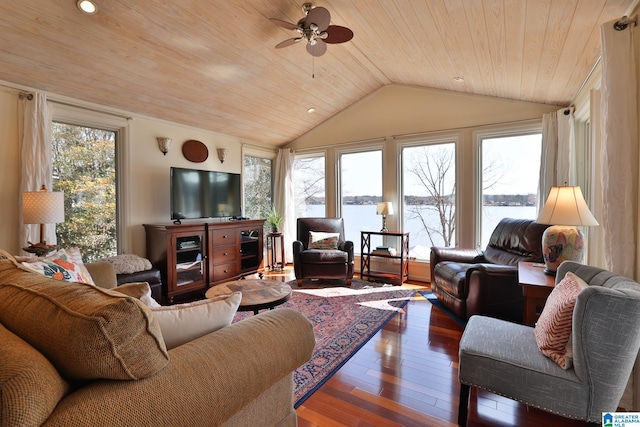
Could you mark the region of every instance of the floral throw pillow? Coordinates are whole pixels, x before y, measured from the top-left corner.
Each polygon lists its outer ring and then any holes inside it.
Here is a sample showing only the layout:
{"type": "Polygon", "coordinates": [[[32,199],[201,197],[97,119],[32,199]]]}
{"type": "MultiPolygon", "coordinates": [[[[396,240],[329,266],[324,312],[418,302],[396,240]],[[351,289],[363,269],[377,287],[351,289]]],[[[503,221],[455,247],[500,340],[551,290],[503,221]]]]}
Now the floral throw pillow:
{"type": "Polygon", "coordinates": [[[340,235],[339,233],[335,233],[319,232],[310,231],[309,236],[308,249],[338,249],[338,242],[340,235]]]}
{"type": "Polygon", "coordinates": [[[90,284],[94,284],[84,265],[77,264],[65,249],[61,249],[43,258],[38,258],[34,261],[27,261],[20,263],[25,267],[30,270],[44,275],[53,279],[70,282],[80,282],[90,284]]]}

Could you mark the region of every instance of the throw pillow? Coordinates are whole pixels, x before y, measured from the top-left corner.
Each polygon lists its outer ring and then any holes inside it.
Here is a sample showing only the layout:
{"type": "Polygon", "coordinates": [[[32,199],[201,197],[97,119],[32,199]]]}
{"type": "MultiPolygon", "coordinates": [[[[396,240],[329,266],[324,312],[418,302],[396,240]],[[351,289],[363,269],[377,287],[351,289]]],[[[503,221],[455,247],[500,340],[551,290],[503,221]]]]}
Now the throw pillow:
{"type": "Polygon", "coordinates": [[[62,281],[87,283],[95,286],[90,275],[83,264],[77,264],[65,249],[61,249],[43,258],[36,258],[32,261],[21,262],[24,267],[48,277],[62,281]]]}
{"type": "Polygon", "coordinates": [[[161,306],[152,296],[150,287],[148,282],[134,282],[121,285],[116,288],[112,289],[113,290],[138,299],[142,302],[147,306],[152,308],[161,306]]]}
{"type": "Polygon", "coordinates": [[[339,233],[334,233],[320,232],[310,231],[309,236],[308,249],[338,249],[338,242],[340,235],[339,233]]]}
{"type": "Polygon", "coordinates": [[[155,308],[151,309],[160,326],[167,349],[171,349],[229,325],[231,323],[243,296],[239,291],[235,293],[195,302],[155,308]]]}
{"type": "Polygon", "coordinates": [[[99,261],[105,261],[112,264],[117,275],[118,274],[131,274],[137,272],[148,270],[152,268],[151,262],[147,259],[134,254],[122,254],[102,259],[99,261]]]}
{"type": "Polygon", "coordinates": [[[107,290],[86,284],[54,280],[26,268],[0,253],[0,323],[42,353],[56,368],[64,378],[71,380],[89,380],[101,378],[126,380],[145,378],[158,372],[165,367],[169,359],[158,322],[149,309],[141,302],[117,292],[107,290]]]}
{"type": "Polygon", "coordinates": [[[565,276],[555,287],[548,298],[541,314],[535,327],[535,335],[536,341],[542,353],[564,369],[570,368],[572,364],[572,352],[568,350],[572,329],[572,317],[576,299],[581,290],[589,285],[570,271],[565,276]]]}
{"type": "Polygon", "coordinates": [[[83,275],[85,275],[88,281],[87,283],[91,284],[95,286],[95,284],[89,272],[84,264],[82,256],[79,248],[77,247],[66,248],[66,250],[69,256],[79,267],[83,275]]]}

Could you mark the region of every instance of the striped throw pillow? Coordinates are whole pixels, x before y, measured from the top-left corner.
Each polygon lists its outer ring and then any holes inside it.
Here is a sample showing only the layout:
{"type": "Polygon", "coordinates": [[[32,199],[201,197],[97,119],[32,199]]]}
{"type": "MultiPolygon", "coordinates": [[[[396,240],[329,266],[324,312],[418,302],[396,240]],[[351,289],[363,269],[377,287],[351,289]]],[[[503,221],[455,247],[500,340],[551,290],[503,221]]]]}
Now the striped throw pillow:
{"type": "Polygon", "coordinates": [[[569,271],[565,276],[555,287],[548,298],[541,314],[535,327],[535,336],[537,344],[543,354],[551,359],[563,369],[571,368],[572,363],[571,350],[567,348],[571,337],[572,329],[572,317],[577,295],[589,285],[569,271]]]}

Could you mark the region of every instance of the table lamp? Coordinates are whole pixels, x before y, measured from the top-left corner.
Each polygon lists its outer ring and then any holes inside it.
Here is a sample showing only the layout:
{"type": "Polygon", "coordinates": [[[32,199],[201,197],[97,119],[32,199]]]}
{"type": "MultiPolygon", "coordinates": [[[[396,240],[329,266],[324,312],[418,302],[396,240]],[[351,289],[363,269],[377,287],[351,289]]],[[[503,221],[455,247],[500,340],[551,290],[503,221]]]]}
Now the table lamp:
{"type": "Polygon", "coordinates": [[[552,187],[543,208],[536,221],[542,224],[552,224],[552,226],[546,229],[542,238],[542,249],[546,267],[544,272],[554,276],[559,265],[566,260],[581,262],[584,248],[584,237],[582,233],[576,226],[595,226],[600,225],[590,211],[585,201],[579,186],[565,186],[556,186],[552,187]]]}
{"type": "Polygon", "coordinates": [[[388,232],[388,229],[386,225],[386,216],[389,215],[394,215],[393,206],[391,202],[381,202],[377,204],[377,209],[376,214],[378,215],[382,215],[383,222],[381,232],[388,232]]]}
{"type": "Polygon", "coordinates": [[[44,225],[47,224],[64,222],[65,218],[64,205],[64,192],[48,192],[43,184],[41,191],[34,192],[26,192],[22,194],[23,212],[23,224],[40,224],[40,242],[36,244],[28,242],[29,246],[22,249],[41,257],[57,247],[54,245],[46,245],[45,236],[44,225]]]}

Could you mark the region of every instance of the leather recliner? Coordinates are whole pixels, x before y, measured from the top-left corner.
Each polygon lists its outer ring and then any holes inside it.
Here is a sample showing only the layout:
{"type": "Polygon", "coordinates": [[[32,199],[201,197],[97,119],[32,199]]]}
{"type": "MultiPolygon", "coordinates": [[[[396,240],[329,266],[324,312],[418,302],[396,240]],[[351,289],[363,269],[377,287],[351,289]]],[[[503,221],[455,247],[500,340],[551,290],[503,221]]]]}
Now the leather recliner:
{"type": "Polygon", "coordinates": [[[462,319],[467,319],[475,314],[481,314],[515,322],[522,323],[523,315],[523,293],[518,280],[517,265],[519,261],[543,262],[542,245],[542,235],[549,225],[539,224],[531,220],[503,218],[494,230],[485,250],[432,247],[430,256],[431,284],[432,291],[443,304],[462,319]]]}
{"type": "Polygon", "coordinates": [[[354,247],[352,241],[345,241],[344,222],[342,218],[297,218],[297,240],[293,242],[293,259],[295,276],[299,287],[304,279],[346,279],[347,287],[351,285],[354,269],[354,247]],[[309,231],[335,233],[339,233],[337,249],[309,249],[309,231]]]}

